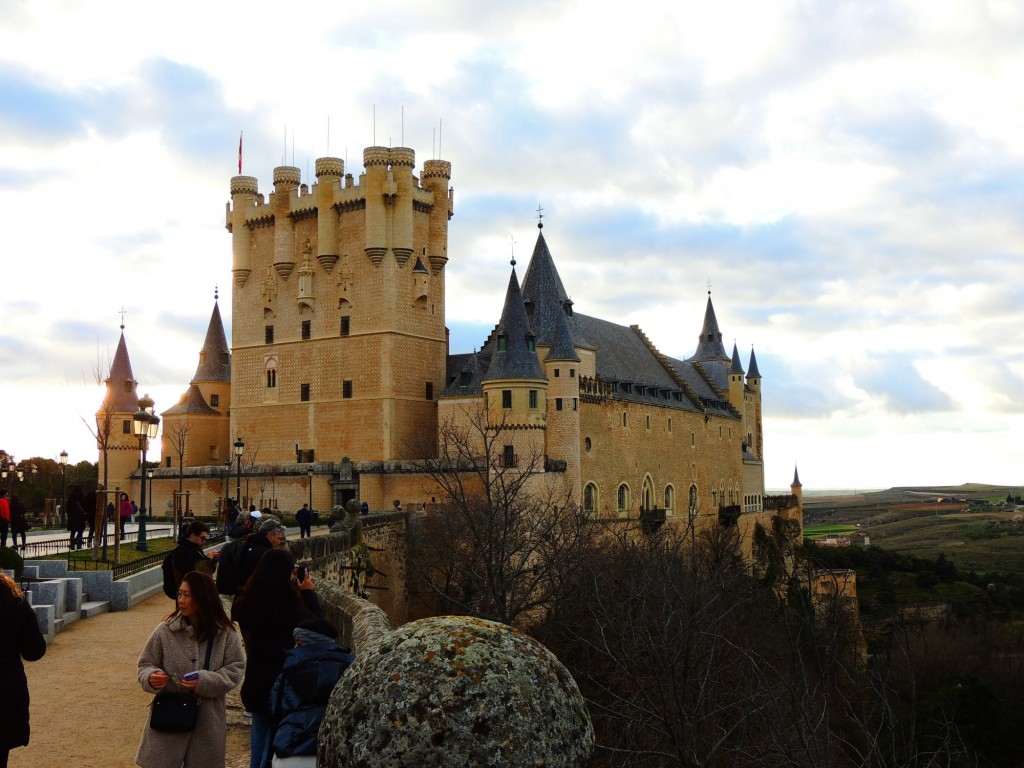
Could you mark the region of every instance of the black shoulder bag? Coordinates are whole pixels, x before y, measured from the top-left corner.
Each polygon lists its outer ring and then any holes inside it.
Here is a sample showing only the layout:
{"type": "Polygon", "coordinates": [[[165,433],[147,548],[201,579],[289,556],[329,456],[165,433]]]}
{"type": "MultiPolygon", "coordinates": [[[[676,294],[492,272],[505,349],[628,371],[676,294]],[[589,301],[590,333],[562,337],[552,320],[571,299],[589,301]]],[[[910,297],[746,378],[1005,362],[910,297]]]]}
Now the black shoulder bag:
{"type": "MultiPolygon", "coordinates": [[[[187,732],[195,729],[197,723],[200,699],[191,693],[182,691],[161,693],[156,695],[151,706],[150,727],[154,730],[162,732],[187,732]]],[[[203,669],[209,670],[213,645],[216,635],[208,641],[203,669]]]]}

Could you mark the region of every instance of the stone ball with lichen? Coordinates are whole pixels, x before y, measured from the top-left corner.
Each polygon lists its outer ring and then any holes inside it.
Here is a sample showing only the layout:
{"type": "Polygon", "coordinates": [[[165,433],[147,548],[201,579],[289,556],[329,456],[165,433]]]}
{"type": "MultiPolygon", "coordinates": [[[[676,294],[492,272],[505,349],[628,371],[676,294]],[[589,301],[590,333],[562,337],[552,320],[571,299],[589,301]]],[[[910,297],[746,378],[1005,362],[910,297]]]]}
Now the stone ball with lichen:
{"type": "Polygon", "coordinates": [[[594,733],[584,700],[572,676],[550,651],[530,637],[506,625],[475,618],[446,616],[424,619],[397,628],[360,654],[334,689],[320,730],[317,765],[368,768],[400,765],[463,768],[473,766],[584,766],[593,749],[594,733]]]}

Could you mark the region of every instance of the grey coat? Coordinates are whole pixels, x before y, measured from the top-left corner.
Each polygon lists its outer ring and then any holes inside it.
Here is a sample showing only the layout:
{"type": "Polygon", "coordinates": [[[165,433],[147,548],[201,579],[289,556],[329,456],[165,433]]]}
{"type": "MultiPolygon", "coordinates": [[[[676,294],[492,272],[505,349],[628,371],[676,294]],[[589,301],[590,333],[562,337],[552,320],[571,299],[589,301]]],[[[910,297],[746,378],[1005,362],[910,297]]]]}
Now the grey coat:
{"type": "Polygon", "coordinates": [[[171,676],[165,690],[170,691],[184,690],[177,684],[180,677],[190,671],[201,670],[196,693],[201,700],[197,727],[193,732],[173,733],[153,731],[148,724],[148,714],[135,764],[147,768],[224,768],[226,752],[226,693],[240,684],[245,668],[245,655],[238,631],[219,631],[214,639],[209,670],[202,670],[207,644],[196,642],[193,628],[177,616],[159,624],[148,641],[138,661],[138,679],[145,692],[156,693],[148,681],[152,673],[161,670],[171,676]]]}

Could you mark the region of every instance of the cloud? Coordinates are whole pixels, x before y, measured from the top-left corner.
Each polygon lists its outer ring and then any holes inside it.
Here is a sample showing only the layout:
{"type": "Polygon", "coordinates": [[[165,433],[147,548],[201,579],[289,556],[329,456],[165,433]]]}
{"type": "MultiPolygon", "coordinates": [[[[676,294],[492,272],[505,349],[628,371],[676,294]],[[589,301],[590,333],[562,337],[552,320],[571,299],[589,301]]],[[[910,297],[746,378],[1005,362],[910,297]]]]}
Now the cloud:
{"type": "Polygon", "coordinates": [[[853,382],[870,396],[882,399],[888,411],[900,415],[950,411],[957,408],[948,394],[922,377],[910,359],[904,354],[895,355],[871,355],[853,365],[853,382]]]}

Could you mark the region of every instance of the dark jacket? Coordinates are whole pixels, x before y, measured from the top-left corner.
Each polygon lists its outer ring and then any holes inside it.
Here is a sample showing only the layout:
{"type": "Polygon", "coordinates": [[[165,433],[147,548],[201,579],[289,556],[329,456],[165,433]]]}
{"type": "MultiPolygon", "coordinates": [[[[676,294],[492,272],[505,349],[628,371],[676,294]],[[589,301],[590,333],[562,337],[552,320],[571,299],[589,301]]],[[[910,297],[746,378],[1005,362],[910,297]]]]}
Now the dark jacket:
{"type": "Polygon", "coordinates": [[[83,503],[83,498],[80,492],[73,491],[67,502],[67,507],[66,511],[67,519],[67,527],[69,531],[75,531],[84,530],[86,522],[86,512],[83,503]]]}
{"type": "Polygon", "coordinates": [[[241,589],[255,570],[262,556],[273,547],[264,534],[254,534],[248,540],[248,545],[239,562],[237,574],[237,588],[241,589]]]}
{"type": "Polygon", "coordinates": [[[27,510],[24,503],[20,499],[11,504],[10,509],[10,515],[11,519],[10,523],[12,532],[17,533],[22,533],[27,532],[28,528],[27,517],[27,510]]]}
{"type": "Polygon", "coordinates": [[[39,629],[34,611],[23,598],[17,598],[4,584],[0,583],[0,692],[0,748],[8,750],[29,744],[29,692],[22,659],[33,661],[42,657],[46,650],[46,643],[39,629]]]}
{"type": "Polygon", "coordinates": [[[333,642],[326,642],[296,647],[287,652],[282,670],[271,692],[270,707],[273,753],[280,757],[316,755],[318,731],[331,694],[338,680],[355,659],[348,649],[333,642]]]}
{"type": "Polygon", "coordinates": [[[201,546],[191,541],[186,537],[182,537],[177,546],[170,554],[171,561],[176,581],[180,584],[185,575],[194,570],[213,576],[217,566],[216,562],[205,555],[201,546]]]}
{"type": "Polygon", "coordinates": [[[299,509],[295,514],[296,520],[300,526],[308,527],[312,525],[313,517],[313,511],[307,507],[299,509]]]}
{"type": "Polygon", "coordinates": [[[246,709],[262,715],[269,715],[270,691],[282,669],[286,654],[294,645],[292,632],[299,623],[307,618],[323,617],[318,598],[314,590],[302,590],[302,604],[294,617],[286,617],[267,610],[257,594],[247,598],[236,598],[232,611],[232,620],[237,622],[241,630],[247,654],[245,675],[241,690],[241,699],[246,709]]]}

